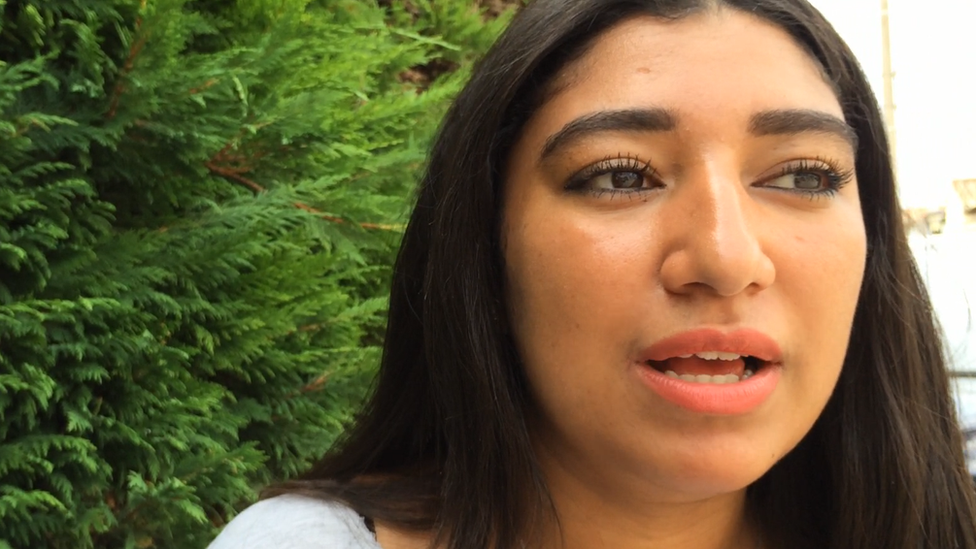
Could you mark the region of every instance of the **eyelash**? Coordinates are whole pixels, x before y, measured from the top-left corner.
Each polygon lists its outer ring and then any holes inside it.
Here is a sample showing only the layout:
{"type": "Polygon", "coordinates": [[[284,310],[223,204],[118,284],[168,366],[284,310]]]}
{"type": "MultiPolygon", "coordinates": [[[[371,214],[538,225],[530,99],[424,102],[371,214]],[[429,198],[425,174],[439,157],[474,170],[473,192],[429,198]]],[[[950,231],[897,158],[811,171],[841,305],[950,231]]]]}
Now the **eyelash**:
{"type": "Polygon", "coordinates": [[[854,169],[842,170],[835,167],[838,163],[822,157],[816,157],[811,160],[804,159],[791,162],[786,165],[774,176],[765,178],[763,182],[771,181],[787,175],[803,173],[816,173],[826,178],[827,184],[825,188],[816,190],[798,189],[782,189],[771,187],[772,189],[801,195],[812,200],[825,197],[831,197],[852,180],[855,174],[854,169]]]}
{"type": "MultiPolygon", "coordinates": [[[[597,177],[616,172],[630,172],[639,174],[650,180],[659,179],[659,174],[650,164],[635,156],[627,156],[621,153],[615,156],[609,156],[598,162],[584,168],[572,176],[564,187],[568,191],[590,194],[599,197],[604,195],[617,196],[648,192],[658,187],[642,187],[635,189],[597,189],[587,188],[587,184],[597,177]]],[[[797,194],[812,200],[819,198],[833,196],[853,179],[855,170],[842,170],[835,167],[838,163],[822,157],[817,157],[811,160],[804,159],[790,162],[773,176],[764,179],[763,183],[789,175],[801,173],[816,173],[826,178],[827,184],[825,188],[816,190],[771,188],[775,190],[797,194]]]]}
{"type": "Polygon", "coordinates": [[[612,197],[622,195],[632,195],[653,190],[657,187],[642,187],[635,189],[599,189],[587,188],[587,184],[597,177],[616,172],[624,173],[628,172],[637,173],[649,180],[658,179],[658,172],[650,164],[636,156],[628,156],[621,153],[615,156],[609,156],[600,161],[585,167],[571,177],[564,187],[568,191],[590,194],[596,196],[610,195],[612,197]]]}

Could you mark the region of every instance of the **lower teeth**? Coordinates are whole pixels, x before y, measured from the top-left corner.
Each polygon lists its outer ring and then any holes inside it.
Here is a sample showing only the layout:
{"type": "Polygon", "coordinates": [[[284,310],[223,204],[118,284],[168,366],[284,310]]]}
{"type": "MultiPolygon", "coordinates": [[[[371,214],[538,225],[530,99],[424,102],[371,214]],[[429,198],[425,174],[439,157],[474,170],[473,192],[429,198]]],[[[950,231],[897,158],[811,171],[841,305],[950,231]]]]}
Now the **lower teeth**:
{"type": "Polygon", "coordinates": [[[735,383],[748,379],[754,375],[754,371],[746,369],[742,377],[734,374],[722,375],[698,375],[684,374],[680,375],[673,371],[669,370],[664,372],[666,376],[677,379],[689,382],[717,384],[726,384],[735,383]]]}

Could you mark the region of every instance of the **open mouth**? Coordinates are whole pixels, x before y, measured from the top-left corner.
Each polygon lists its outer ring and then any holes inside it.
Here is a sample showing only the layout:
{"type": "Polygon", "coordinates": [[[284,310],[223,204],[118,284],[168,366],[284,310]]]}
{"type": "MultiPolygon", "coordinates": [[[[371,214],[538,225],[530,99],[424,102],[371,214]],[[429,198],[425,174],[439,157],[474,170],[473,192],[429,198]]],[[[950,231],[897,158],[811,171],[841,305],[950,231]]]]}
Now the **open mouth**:
{"type": "Polygon", "coordinates": [[[745,328],[726,331],[710,328],[702,328],[678,333],[660,340],[639,353],[637,363],[636,375],[651,391],[672,404],[695,413],[718,415],[736,415],[748,413],[760,406],[773,394],[782,376],[783,352],[775,340],[761,331],[745,328]]]}
{"type": "Polygon", "coordinates": [[[709,384],[727,384],[738,383],[752,377],[769,363],[753,356],[745,356],[732,353],[715,352],[711,351],[673,357],[661,361],[649,360],[645,363],[655,370],[671,378],[680,379],[687,382],[709,384]]]}

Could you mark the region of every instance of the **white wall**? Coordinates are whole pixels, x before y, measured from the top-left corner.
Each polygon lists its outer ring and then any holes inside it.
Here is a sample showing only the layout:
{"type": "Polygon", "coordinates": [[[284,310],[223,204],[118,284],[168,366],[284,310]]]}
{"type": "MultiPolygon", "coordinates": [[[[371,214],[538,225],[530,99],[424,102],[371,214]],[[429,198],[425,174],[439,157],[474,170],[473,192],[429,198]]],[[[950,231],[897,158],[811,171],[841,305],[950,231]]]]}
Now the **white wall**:
{"type": "MultiPolygon", "coordinates": [[[[951,180],[976,177],[976,9],[976,0],[889,0],[890,22],[895,91],[899,173],[903,205],[911,207],[948,206],[953,195],[951,180]]],[[[831,21],[858,57],[879,97],[882,89],[881,21],[880,0],[812,0],[813,4],[831,21]]]]}

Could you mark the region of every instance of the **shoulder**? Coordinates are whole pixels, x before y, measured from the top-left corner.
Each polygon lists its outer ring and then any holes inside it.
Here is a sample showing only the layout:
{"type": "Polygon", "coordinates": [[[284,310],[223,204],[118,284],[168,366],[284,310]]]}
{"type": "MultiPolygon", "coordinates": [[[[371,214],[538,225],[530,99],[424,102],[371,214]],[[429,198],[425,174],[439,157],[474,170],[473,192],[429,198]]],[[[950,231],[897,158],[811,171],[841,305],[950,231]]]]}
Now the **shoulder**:
{"type": "Polygon", "coordinates": [[[297,495],[284,495],[258,502],[246,509],[231,521],[207,549],[379,549],[371,534],[366,528],[361,517],[354,511],[339,503],[325,501],[297,495]]]}

